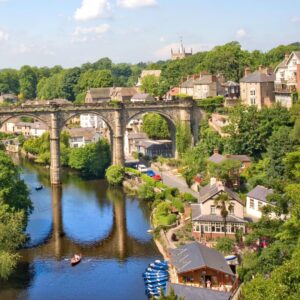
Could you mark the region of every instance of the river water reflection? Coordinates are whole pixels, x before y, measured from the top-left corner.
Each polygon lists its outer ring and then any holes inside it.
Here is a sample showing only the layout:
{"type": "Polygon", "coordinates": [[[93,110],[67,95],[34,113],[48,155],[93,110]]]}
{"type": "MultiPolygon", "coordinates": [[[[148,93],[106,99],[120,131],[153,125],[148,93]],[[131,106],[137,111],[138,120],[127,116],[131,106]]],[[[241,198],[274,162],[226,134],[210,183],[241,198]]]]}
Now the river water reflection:
{"type": "Polygon", "coordinates": [[[141,275],[147,265],[160,256],[158,251],[151,237],[147,232],[149,226],[149,210],[141,201],[127,196],[121,189],[109,188],[105,180],[84,180],[75,174],[66,171],[63,177],[63,188],[51,188],[48,178],[48,170],[25,160],[17,160],[23,171],[22,176],[31,191],[31,197],[35,208],[28,225],[27,230],[31,238],[26,248],[20,251],[22,258],[15,274],[6,282],[0,282],[0,299],[10,300],[15,299],[71,300],[116,299],[146,299],[143,281],[141,275]],[[75,253],[82,253],[84,259],[80,264],[72,268],[69,259],[75,253]],[[39,192],[34,189],[40,182],[45,188],[39,192]]]}

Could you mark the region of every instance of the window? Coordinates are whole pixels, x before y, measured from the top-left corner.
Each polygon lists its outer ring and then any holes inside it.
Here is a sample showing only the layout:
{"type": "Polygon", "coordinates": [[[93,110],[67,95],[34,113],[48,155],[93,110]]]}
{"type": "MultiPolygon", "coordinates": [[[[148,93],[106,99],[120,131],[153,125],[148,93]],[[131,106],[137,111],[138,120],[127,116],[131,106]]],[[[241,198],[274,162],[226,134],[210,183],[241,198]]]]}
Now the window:
{"type": "Polygon", "coordinates": [[[230,208],[229,206],[229,214],[234,215],[234,206],[232,203],[230,208]]]}
{"type": "Polygon", "coordinates": [[[260,201],[258,201],[258,210],[262,210],[261,209],[263,205],[264,204],[260,201]]]}
{"type": "Polygon", "coordinates": [[[254,199],[250,199],[250,208],[253,209],[254,209],[254,199]]]}
{"type": "Polygon", "coordinates": [[[250,101],[251,105],[255,105],[256,103],[256,90],[255,89],[251,89],[250,92],[250,101]]]}
{"type": "Polygon", "coordinates": [[[213,205],[211,205],[210,208],[210,213],[213,215],[217,214],[216,213],[216,207],[213,205]]]}

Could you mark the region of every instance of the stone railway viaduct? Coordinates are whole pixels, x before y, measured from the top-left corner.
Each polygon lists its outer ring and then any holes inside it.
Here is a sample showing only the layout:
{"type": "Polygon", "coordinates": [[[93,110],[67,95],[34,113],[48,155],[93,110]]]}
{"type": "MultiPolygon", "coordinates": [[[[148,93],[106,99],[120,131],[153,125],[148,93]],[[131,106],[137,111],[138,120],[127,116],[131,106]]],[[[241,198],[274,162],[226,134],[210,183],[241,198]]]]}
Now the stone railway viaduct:
{"type": "Polygon", "coordinates": [[[112,148],[112,163],[115,165],[124,165],[124,136],[127,124],[136,117],[144,113],[154,112],[163,116],[167,121],[170,129],[174,152],[176,154],[176,126],[177,122],[185,123],[190,128],[193,139],[192,143],[195,144],[198,139],[198,130],[201,117],[201,112],[193,100],[186,99],[166,102],[134,103],[117,103],[113,102],[75,105],[76,104],[58,104],[54,101],[48,102],[46,100],[44,105],[28,105],[24,104],[20,106],[4,107],[0,108],[0,127],[11,118],[25,116],[30,116],[46,124],[50,133],[50,150],[51,154],[50,177],[52,185],[61,185],[60,148],[60,133],[69,120],[81,114],[93,114],[98,115],[104,120],[108,127],[110,132],[112,148]]]}

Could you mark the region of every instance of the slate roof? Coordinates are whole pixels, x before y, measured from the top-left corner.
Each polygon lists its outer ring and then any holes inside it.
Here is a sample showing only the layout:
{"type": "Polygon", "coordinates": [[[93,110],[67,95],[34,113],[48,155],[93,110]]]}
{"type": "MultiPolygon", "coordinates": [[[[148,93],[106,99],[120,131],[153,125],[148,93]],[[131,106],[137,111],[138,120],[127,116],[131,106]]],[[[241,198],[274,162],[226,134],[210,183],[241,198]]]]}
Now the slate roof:
{"type": "Polygon", "coordinates": [[[167,294],[169,293],[172,288],[174,292],[178,297],[182,297],[186,300],[229,300],[231,295],[231,294],[227,292],[223,292],[205,288],[201,288],[184,285],[182,284],[168,283],[167,286],[167,294]]]}
{"type": "Polygon", "coordinates": [[[295,54],[298,59],[300,59],[300,51],[294,51],[293,53],[295,54]]]}
{"type": "Polygon", "coordinates": [[[244,77],[239,81],[242,83],[259,83],[270,82],[274,82],[275,78],[275,74],[266,74],[258,70],[249,75],[244,77]]]}
{"type": "Polygon", "coordinates": [[[149,94],[147,93],[136,93],[138,94],[134,94],[131,99],[132,100],[138,100],[143,101],[144,99],[144,101],[148,100],[149,101],[154,100],[156,99],[149,94]]]}
{"type": "MultiPolygon", "coordinates": [[[[215,215],[211,214],[207,215],[201,215],[201,214],[193,218],[193,211],[192,214],[192,220],[195,221],[212,222],[224,222],[224,220],[222,216],[220,215],[215,215]]],[[[237,217],[233,215],[228,215],[226,219],[227,222],[247,223],[247,221],[243,219],[237,217]]]]}
{"type": "Polygon", "coordinates": [[[142,132],[137,133],[131,132],[133,133],[128,133],[127,138],[128,136],[128,140],[131,139],[148,139],[148,137],[146,133],[142,132]]]}
{"type": "Polygon", "coordinates": [[[206,267],[216,270],[229,275],[234,275],[232,271],[224,258],[222,254],[215,250],[216,249],[209,248],[197,242],[194,242],[175,249],[170,249],[170,256],[172,265],[174,266],[179,274],[206,267]]]}
{"type": "Polygon", "coordinates": [[[240,160],[238,161],[245,162],[251,162],[251,158],[249,156],[245,155],[234,155],[228,154],[230,155],[225,155],[225,156],[218,153],[215,153],[209,157],[208,160],[215,163],[220,163],[227,159],[240,160]]]}
{"type": "Polygon", "coordinates": [[[195,85],[202,85],[211,84],[214,80],[213,81],[213,76],[211,75],[202,75],[202,77],[195,79],[194,84],[195,85]]]}
{"type": "Polygon", "coordinates": [[[268,195],[273,193],[273,190],[271,189],[269,189],[263,186],[258,185],[246,195],[251,198],[252,198],[265,202],[267,202],[267,197],[268,195]]]}
{"type": "Polygon", "coordinates": [[[181,88],[193,88],[194,86],[194,82],[196,81],[192,78],[190,78],[188,79],[182,83],[180,85],[181,88]]]}
{"type": "Polygon", "coordinates": [[[243,205],[238,195],[230,189],[225,186],[219,182],[216,183],[207,185],[202,188],[199,193],[199,200],[202,204],[203,203],[212,198],[221,192],[223,192],[227,193],[230,198],[239,202],[243,205]]]}
{"type": "Polygon", "coordinates": [[[137,93],[137,89],[133,87],[115,87],[110,89],[110,97],[112,98],[120,96],[123,97],[131,97],[137,93]]]}
{"type": "Polygon", "coordinates": [[[192,216],[192,220],[194,220],[195,219],[201,215],[201,208],[200,204],[191,204],[192,216]]]}
{"type": "Polygon", "coordinates": [[[221,163],[222,161],[226,160],[226,157],[218,153],[215,153],[209,157],[208,160],[214,163],[221,163]]]}
{"type": "Polygon", "coordinates": [[[158,140],[154,141],[154,140],[145,139],[137,142],[137,145],[144,148],[149,149],[149,148],[156,149],[163,149],[161,148],[169,149],[171,146],[172,148],[172,141],[168,140],[158,140]]]}

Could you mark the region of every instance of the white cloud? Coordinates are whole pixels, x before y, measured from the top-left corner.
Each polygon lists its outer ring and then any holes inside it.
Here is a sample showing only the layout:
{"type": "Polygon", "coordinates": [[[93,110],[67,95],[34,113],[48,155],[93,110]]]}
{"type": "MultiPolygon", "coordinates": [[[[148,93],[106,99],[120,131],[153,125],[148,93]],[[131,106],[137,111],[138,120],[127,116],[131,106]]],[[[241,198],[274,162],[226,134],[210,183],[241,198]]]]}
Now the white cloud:
{"type": "Polygon", "coordinates": [[[133,8],[149,6],[155,6],[157,4],[156,0],[118,0],[118,5],[121,7],[129,8],[133,8]]]}
{"type": "Polygon", "coordinates": [[[73,35],[72,41],[75,42],[84,42],[86,41],[95,39],[100,37],[110,29],[110,25],[108,24],[100,24],[102,25],[91,27],[79,27],[81,26],[76,27],[72,35],[73,35]]]}
{"type": "Polygon", "coordinates": [[[5,31],[0,29],[0,41],[4,41],[8,40],[9,36],[9,34],[5,31]]]}
{"type": "Polygon", "coordinates": [[[103,17],[107,17],[110,16],[111,11],[111,7],[109,1],[107,0],[82,0],[81,6],[77,9],[74,15],[75,20],[81,21],[85,21],[103,17]]]}
{"type": "MultiPolygon", "coordinates": [[[[166,59],[171,58],[171,49],[176,52],[178,51],[180,44],[178,43],[171,43],[173,44],[169,44],[159,49],[154,53],[156,58],[161,59],[166,59]]],[[[208,51],[212,49],[213,47],[213,45],[201,43],[196,43],[192,44],[184,45],[186,52],[190,52],[192,48],[193,53],[199,52],[202,51],[208,51]]]]}
{"type": "Polygon", "coordinates": [[[239,38],[243,38],[247,36],[247,33],[245,29],[242,28],[240,29],[236,32],[236,37],[239,38]]]}
{"type": "Polygon", "coordinates": [[[296,23],[300,22],[300,17],[299,16],[295,16],[291,18],[291,22],[296,23]]]}

